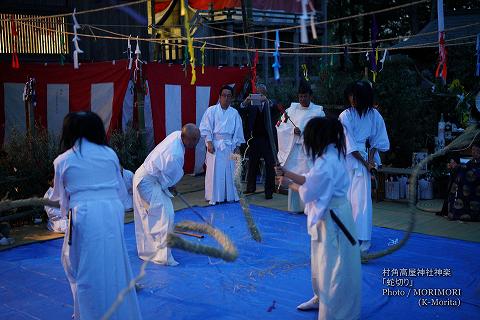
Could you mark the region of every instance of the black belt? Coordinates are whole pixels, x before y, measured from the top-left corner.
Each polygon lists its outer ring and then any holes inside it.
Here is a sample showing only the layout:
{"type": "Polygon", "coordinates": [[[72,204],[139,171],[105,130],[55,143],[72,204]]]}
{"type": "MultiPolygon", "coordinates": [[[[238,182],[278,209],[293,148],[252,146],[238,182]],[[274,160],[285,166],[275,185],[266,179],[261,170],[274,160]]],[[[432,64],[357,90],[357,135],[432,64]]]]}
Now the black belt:
{"type": "Polygon", "coordinates": [[[348,230],[344,225],[342,222],[334,212],[333,210],[330,210],[330,212],[332,219],[342,231],[353,246],[357,245],[356,244],[356,241],[348,230]]]}
{"type": "Polygon", "coordinates": [[[70,208],[69,213],[69,230],[68,241],[68,245],[71,246],[72,242],[72,234],[73,222],[72,215],[72,211],[70,208]]]}

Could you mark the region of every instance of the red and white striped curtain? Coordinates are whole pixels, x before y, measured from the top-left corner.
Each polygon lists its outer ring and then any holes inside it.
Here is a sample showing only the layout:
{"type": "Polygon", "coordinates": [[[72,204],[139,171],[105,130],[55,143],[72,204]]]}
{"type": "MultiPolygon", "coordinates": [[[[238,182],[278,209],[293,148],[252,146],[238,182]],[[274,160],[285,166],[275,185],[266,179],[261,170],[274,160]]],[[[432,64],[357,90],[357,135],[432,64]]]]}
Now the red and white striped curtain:
{"type": "MultiPolygon", "coordinates": [[[[100,115],[109,134],[116,129],[125,128],[126,124],[133,120],[133,86],[130,80],[132,71],[127,69],[128,60],[116,61],[118,62],[83,63],[79,69],[74,69],[71,64],[62,65],[22,64],[19,69],[14,70],[8,62],[0,63],[0,144],[9,140],[11,132],[14,128],[20,133],[26,131],[26,118],[23,97],[23,91],[27,77],[34,77],[36,81],[37,105],[34,111],[35,121],[55,134],[60,134],[64,117],[68,112],[90,110],[100,115]]],[[[231,84],[237,88],[241,87],[248,70],[235,67],[205,67],[205,74],[198,74],[196,85],[190,85],[190,73],[186,77],[181,65],[166,65],[153,63],[142,66],[147,88],[146,92],[144,113],[146,134],[151,147],[162,140],[166,135],[181,128],[183,124],[191,122],[198,125],[206,109],[217,102],[219,88],[225,84],[231,84]]],[[[200,142],[196,152],[187,152],[185,164],[185,173],[198,173],[203,171],[203,163],[205,155],[205,146],[200,142]]]]}

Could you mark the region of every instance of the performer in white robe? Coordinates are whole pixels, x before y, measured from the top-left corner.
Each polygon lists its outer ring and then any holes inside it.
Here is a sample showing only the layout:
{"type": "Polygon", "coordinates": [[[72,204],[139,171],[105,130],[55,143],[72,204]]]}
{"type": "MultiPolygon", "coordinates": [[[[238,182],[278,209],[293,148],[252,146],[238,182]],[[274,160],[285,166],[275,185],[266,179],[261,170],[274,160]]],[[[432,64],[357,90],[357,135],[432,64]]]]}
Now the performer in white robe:
{"type": "Polygon", "coordinates": [[[134,209],[133,208],[133,179],[134,175],[133,172],[122,167],[122,174],[123,180],[125,184],[127,192],[127,195],[124,201],[125,209],[126,211],[134,209]]]}
{"type": "MultiPolygon", "coordinates": [[[[122,200],[126,193],[125,186],[121,177],[119,160],[114,151],[106,145],[104,125],[99,116],[91,112],[69,113],[65,118],[62,136],[62,145],[65,151],[54,160],[55,173],[53,193],[51,199],[60,202],[60,209],[64,217],[70,212],[69,226],[65,235],[62,251],[62,262],[72,290],[74,307],[74,319],[88,320],[101,319],[115,301],[122,290],[128,287],[133,277],[124,237],[124,208],[122,200]]],[[[111,319],[141,319],[136,293],[134,288],[126,294],[122,302],[114,312],[111,319]]]]}
{"type": "MultiPolygon", "coordinates": [[[[277,128],[278,144],[278,159],[281,165],[287,169],[298,174],[304,174],[308,172],[312,165],[312,161],[307,157],[303,148],[303,140],[302,133],[307,122],[314,117],[324,117],[323,107],[315,104],[311,102],[312,94],[312,90],[308,84],[302,84],[298,91],[299,103],[292,103],[286,112],[290,120],[282,121],[277,128]]],[[[304,212],[304,206],[299,197],[298,192],[288,189],[288,211],[293,212],[304,212]]]]}
{"type": "Polygon", "coordinates": [[[205,141],[207,147],[206,162],[205,193],[205,198],[212,206],[218,202],[231,201],[238,201],[239,197],[234,182],[234,176],[235,164],[231,157],[233,152],[238,153],[240,144],[245,143],[243,132],[242,120],[237,110],[230,106],[234,89],[228,86],[223,86],[220,91],[219,103],[208,108],[203,116],[199,127],[201,134],[205,141]]]}
{"type": "Polygon", "coordinates": [[[305,204],[305,212],[308,216],[307,221],[308,232],[311,237],[311,263],[312,283],[314,295],[310,300],[297,306],[299,310],[319,309],[318,320],[325,320],[339,319],[344,320],[354,320],[360,318],[361,304],[361,271],[360,252],[358,242],[353,245],[332,218],[332,210],[350,233],[355,237],[355,228],[350,205],[347,198],[349,183],[345,160],[345,142],[342,126],[338,120],[321,118],[317,118],[310,121],[305,130],[305,145],[310,154],[315,155],[315,163],[308,173],[304,175],[298,175],[292,172],[281,168],[277,168],[277,174],[282,175],[282,185],[286,184],[292,189],[299,191],[301,199],[305,204]]]}
{"type": "Polygon", "coordinates": [[[378,111],[372,107],[373,95],[373,91],[369,83],[364,81],[355,82],[353,102],[354,106],[347,109],[340,114],[339,118],[343,125],[346,137],[347,153],[347,166],[350,177],[351,183],[348,195],[352,208],[353,215],[356,225],[357,237],[361,242],[360,249],[367,252],[371,245],[372,219],[371,178],[370,170],[375,166],[375,154],[379,151],[384,152],[389,150],[389,141],[384,120],[378,111]],[[370,145],[370,149],[367,155],[366,144],[367,138],[370,145]]]}
{"type": "Polygon", "coordinates": [[[135,173],[133,183],[134,217],[138,256],[143,260],[150,261],[158,264],[174,266],[179,264],[172,256],[171,251],[166,242],[168,233],[173,232],[174,222],[174,208],[171,200],[173,196],[169,189],[173,188],[183,176],[183,171],[185,148],[194,149],[201,135],[198,129],[194,124],[186,124],[181,131],[176,131],[167,136],[162,142],[155,147],[135,173]]]}
{"type": "MultiPolygon", "coordinates": [[[[48,230],[59,233],[65,233],[67,226],[67,218],[63,216],[60,209],[54,207],[44,206],[44,210],[46,211],[48,218],[47,226],[48,230]]],[[[49,187],[43,198],[50,199],[53,193],[53,188],[49,187]]]]}

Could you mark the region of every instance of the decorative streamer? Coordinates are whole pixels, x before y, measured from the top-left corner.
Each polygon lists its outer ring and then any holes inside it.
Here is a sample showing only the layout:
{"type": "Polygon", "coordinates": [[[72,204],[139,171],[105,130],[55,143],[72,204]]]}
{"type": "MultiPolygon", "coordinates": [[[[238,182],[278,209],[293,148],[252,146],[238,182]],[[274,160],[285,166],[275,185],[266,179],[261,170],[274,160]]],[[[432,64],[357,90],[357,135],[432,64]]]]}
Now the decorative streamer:
{"type": "Polygon", "coordinates": [[[32,107],[36,107],[37,103],[36,86],[36,79],[32,77],[28,77],[24,87],[23,97],[23,101],[31,103],[32,107]]]}
{"type": "Polygon", "coordinates": [[[476,72],[476,76],[480,76],[480,32],[478,35],[477,33],[476,50],[477,59],[476,72]]]}
{"type": "Polygon", "coordinates": [[[128,38],[127,51],[127,57],[129,62],[128,65],[128,70],[131,70],[132,66],[133,59],[132,56],[132,49],[130,39],[131,39],[131,35],[130,34],[128,38]]]}
{"type": "Polygon", "coordinates": [[[63,67],[65,61],[64,48],[65,45],[63,36],[61,36],[60,39],[61,52],[62,52],[60,56],[60,63],[63,67]]]}
{"type": "Polygon", "coordinates": [[[439,52],[438,63],[436,71],[436,78],[441,77],[446,83],[447,71],[447,51],[445,45],[444,17],[443,6],[443,0],[437,0],[437,20],[438,30],[439,52]]]}
{"type": "Polygon", "coordinates": [[[383,70],[385,61],[386,59],[387,53],[387,49],[385,49],[384,52],[382,59],[378,62],[382,63],[380,65],[380,69],[377,71],[380,72],[383,70]]]}
{"type": "Polygon", "coordinates": [[[135,67],[133,76],[135,84],[139,79],[139,75],[141,68],[140,70],[140,65],[142,62],[140,59],[141,53],[141,49],[140,51],[138,36],[136,38],[136,47],[135,52],[134,52],[136,56],[135,63],[135,67]]]}
{"type": "Polygon", "coordinates": [[[254,58],[253,65],[251,68],[252,74],[251,81],[252,93],[257,93],[256,85],[257,73],[257,64],[259,59],[258,56],[258,51],[256,51],[255,54],[254,58]]]}
{"type": "MultiPolygon", "coordinates": [[[[188,13],[185,6],[185,0],[181,0],[181,14],[184,18],[184,26],[187,37],[188,53],[190,57],[190,63],[192,76],[191,81],[191,85],[195,84],[196,80],[195,59],[195,54],[194,50],[193,45],[194,38],[192,37],[192,33],[190,29],[188,13]]],[[[187,64],[187,61],[184,63],[187,64]]],[[[185,69],[186,69],[186,65],[185,64],[185,69]]]]}
{"type": "Polygon", "coordinates": [[[440,34],[439,47],[439,53],[437,69],[435,74],[437,78],[440,77],[445,81],[446,81],[447,75],[447,51],[445,47],[445,40],[444,36],[445,32],[441,32],[440,34]]]}
{"type": "Polygon", "coordinates": [[[13,15],[11,15],[11,23],[12,43],[12,64],[11,64],[13,69],[19,69],[19,61],[17,53],[17,48],[18,34],[16,28],[15,21],[13,15]]]}
{"type": "Polygon", "coordinates": [[[191,80],[190,85],[194,85],[196,83],[196,79],[195,60],[195,52],[193,48],[193,44],[194,38],[190,36],[188,40],[188,49],[190,57],[190,63],[192,76],[191,80]]]}
{"type": "Polygon", "coordinates": [[[80,68],[79,67],[78,58],[78,54],[84,52],[79,48],[78,43],[78,42],[80,39],[77,34],[77,30],[80,29],[80,25],[79,25],[75,16],[76,11],[76,7],[73,12],[72,16],[74,24],[73,27],[74,32],[74,36],[73,40],[75,49],[73,53],[74,67],[76,69],[80,68]]]}
{"type": "Polygon", "coordinates": [[[301,67],[302,67],[304,79],[307,81],[309,81],[308,70],[308,69],[306,64],[302,64],[301,67]]]}
{"type": "Polygon", "coordinates": [[[306,25],[306,22],[308,18],[307,9],[308,0],[301,0],[302,8],[302,15],[300,18],[301,38],[301,43],[308,43],[308,37],[306,25]]]}
{"type": "Polygon", "coordinates": [[[375,15],[372,16],[371,38],[372,52],[369,53],[369,59],[371,67],[371,70],[373,74],[373,82],[377,81],[376,80],[377,72],[378,52],[377,43],[376,43],[378,35],[378,28],[375,15]]]}
{"type": "Polygon", "coordinates": [[[188,49],[187,47],[183,47],[184,49],[183,48],[184,56],[184,60],[182,64],[183,65],[183,69],[185,78],[187,78],[187,68],[189,59],[188,58],[188,49]]]}
{"type": "Polygon", "coordinates": [[[280,63],[280,58],[279,49],[280,45],[279,38],[279,30],[276,30],[275,50],[275,51],[273,54],[274,60],[274,64],[273,62],[272,66],[274,70],[274,78],[275,80],[279,80],[280,79],[280,75],[279,70],[281,66],[280,63]]]}
{"type": "Polygon", "coordinates": [[[206,41],[204,41],[204,43],[201,48],[200,51],[201,51],[202,59],[202,74],[204,74],[205,62],[205,51],[206,41]]]}

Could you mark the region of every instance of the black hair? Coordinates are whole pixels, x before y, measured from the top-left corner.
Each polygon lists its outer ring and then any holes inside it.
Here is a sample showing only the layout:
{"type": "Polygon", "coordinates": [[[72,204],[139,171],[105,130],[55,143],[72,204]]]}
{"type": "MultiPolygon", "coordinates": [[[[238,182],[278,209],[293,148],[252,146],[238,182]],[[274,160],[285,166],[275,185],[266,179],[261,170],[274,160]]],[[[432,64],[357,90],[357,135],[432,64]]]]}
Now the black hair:
{"type": "Polygon", "coordinates": [[[369,82],[365,81],[356,81],[353,87],[353,97],[355,104],[355,108],[358,113],[361,117],[366,114],[369,110],[373,109],[373,101],[374,93],[372,87],[369,82]]]}
{"type": "Polygon", "coordinates": [[[328,145],[333,143],[337,147],[339,159],[341,156],[345,157],[346,153],[346,146],[345,137],[342,124],[337,118],[315,117],[308,121],[303,133],[304,139],[304,143],[308,156],[311,156],[313,161],[317,158],[322,156],[328,145]]]}
{"type": "Polygon", "coordinates": [[[232,87],[228,85],[224,85],[220,88],[219,93],[219,97],[222,94],[223,90],[227,89],[227,91],[228,89],[231,93],[233,97],[234,93],[233,87],[232,87]]]}
{"type": "Polygon", "coordinates": [[[349,98],[351,96],[353,96],[353,90],[355,83],[353,82],[349,84],[348,84],[344,90],[344,98],[346,106],[351,106],[351,104],[349,98]]]}
{"type": "Polygon", "coordinates": [[[299,86],[297,94],[307,94],[312,95],[313,93],[311,87],[308,82],[302,81],[299,86]]]}
{"type": "Polygon", "coordinates": [[[90,111],[85,111],[81,112],[73,112],[66,115],[64,119],[60,143],[61,153],[73,147],[76,141],[82,138],[84,138],[93,143],[100,145],[107,145],[105,129],[102,120],[97,114],[90,111]]]}

